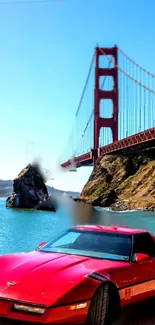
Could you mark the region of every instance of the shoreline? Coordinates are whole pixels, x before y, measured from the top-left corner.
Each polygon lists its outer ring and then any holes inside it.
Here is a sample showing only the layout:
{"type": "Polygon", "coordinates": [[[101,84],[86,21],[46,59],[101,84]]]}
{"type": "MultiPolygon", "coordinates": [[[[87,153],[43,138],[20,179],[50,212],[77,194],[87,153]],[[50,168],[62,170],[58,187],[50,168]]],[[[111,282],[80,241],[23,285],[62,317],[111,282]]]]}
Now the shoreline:
{"type": "Polygon", "coordinates": [[[146,211],[155,212],[155,200],[150,200],[146,198],[144,199],[140,198],[139,200],[135,198],[131,199],[124,199],[116,200],[116,202],[109,206],[105,206],[99,205],[97,204],[97,200],[91,200],[88,196],[87,198],[80,196],[72,199],[77,202],[82,202],[88,204],[89,204],[94,207],[109,209],[112,211],[120,212],[133,210],[137,211],[141,211],[146,212],[146,211]]]}

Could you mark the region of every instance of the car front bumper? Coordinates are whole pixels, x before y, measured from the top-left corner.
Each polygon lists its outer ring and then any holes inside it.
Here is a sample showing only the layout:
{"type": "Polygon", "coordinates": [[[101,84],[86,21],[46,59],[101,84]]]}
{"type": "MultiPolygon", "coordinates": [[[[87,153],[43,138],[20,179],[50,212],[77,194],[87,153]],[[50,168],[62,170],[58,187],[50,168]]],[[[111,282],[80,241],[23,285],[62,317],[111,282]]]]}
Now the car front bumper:
{"type": "MultiPolygon", "coordinates": [[[[85,323],[87,315],[90,302],[89,300],[84,302],[78,302],[68,305],[61,306],[55,307],[41,307],[45,309],[44,314],[37,314],[32,312],[28,312],[23,310],[15,310],[14,308],[14,304],[18,304],[20,305],[21,303],[17,302],[13,302],[4,300],[0,300],[0,319],[5,318],[13,320],[17,320],[24,321],[32,323],[51,324],[81,324],[85,323]]],[[[30,304],[23,303],[21,304],[27,306],[32,307],[34,307],[30,304]]],[[[39,308],[40,308],[40,306],[34,306],[39,308]]]]}

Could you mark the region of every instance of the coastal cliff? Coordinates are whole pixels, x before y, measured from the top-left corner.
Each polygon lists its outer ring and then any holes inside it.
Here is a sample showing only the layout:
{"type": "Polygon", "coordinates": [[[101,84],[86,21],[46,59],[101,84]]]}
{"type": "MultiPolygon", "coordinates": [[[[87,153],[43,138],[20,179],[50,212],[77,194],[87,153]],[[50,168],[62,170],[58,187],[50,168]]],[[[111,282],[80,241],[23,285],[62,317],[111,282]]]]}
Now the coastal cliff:
{"type": "Polygon", "coordinates": [[[13,193],[7,198],[6,203],[6,207],[15,208],[20,208],[33,209],[42,210],[55,211],[55,207],[53,202],[50,197],[46,186],[44,182],[44,178],[40,171],[38,166],[29,164],[19,173],[18,177],[13,180],[13,193]]]}
{"type": "Polygon", "coordinates": [[[121,211],[119,210],[137,209],[155,211],[155,160],[153,157],[144,155],[117,156],[115,155],[107,155],[97,161],[93,171],[89,178],[80,195],[76,200],[87,202],[92,204],[93,206],[108,207],[114,210],[121,211]]]}

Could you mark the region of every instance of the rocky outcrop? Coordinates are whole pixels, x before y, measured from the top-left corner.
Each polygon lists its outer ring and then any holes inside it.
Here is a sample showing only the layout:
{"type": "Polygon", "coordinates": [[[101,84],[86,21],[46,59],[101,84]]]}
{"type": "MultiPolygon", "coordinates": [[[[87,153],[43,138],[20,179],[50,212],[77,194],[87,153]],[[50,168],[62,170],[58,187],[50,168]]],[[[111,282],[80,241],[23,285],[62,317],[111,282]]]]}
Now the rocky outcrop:
{"type": "Polygon", "coordinates": [[[44,182],[44,178],[40,171],[38,166],[29,164],[29,165],[24,168],[19,174],[18,177],[13,180],[13,193],[7,198],[6,203],[6,207],[17,208],[35,209],[55,211],[54,201],[53,203],[50,196],[49,196],[47,188],[44,182]]]}
{"type": "Polygon", "coordinates": [[[90,203],[95,206],[108,207],[114,210],[121,211],[119,210],[137,209],[155,211],[155,161],[154,156],[138,155],[134,154],[129,156],[122,156],[108,155],[98,160],[90,177],[87,183],[84,187],[80,196],[75,200],[78,200],[90,203]]]}

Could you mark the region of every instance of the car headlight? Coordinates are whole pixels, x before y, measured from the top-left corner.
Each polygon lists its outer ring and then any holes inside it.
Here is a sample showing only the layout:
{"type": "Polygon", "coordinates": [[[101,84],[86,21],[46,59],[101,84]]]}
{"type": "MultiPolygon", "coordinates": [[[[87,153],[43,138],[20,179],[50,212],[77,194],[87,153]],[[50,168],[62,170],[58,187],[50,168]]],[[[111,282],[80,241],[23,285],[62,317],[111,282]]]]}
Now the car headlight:
{"type": "Polygon", "coordinates": [[[45,309],[37,307],[22,305],[24,304],[14,304],[14,308],[15,310],[27,312],[32,313],[43,315],[45,311],[45,309]]]}

